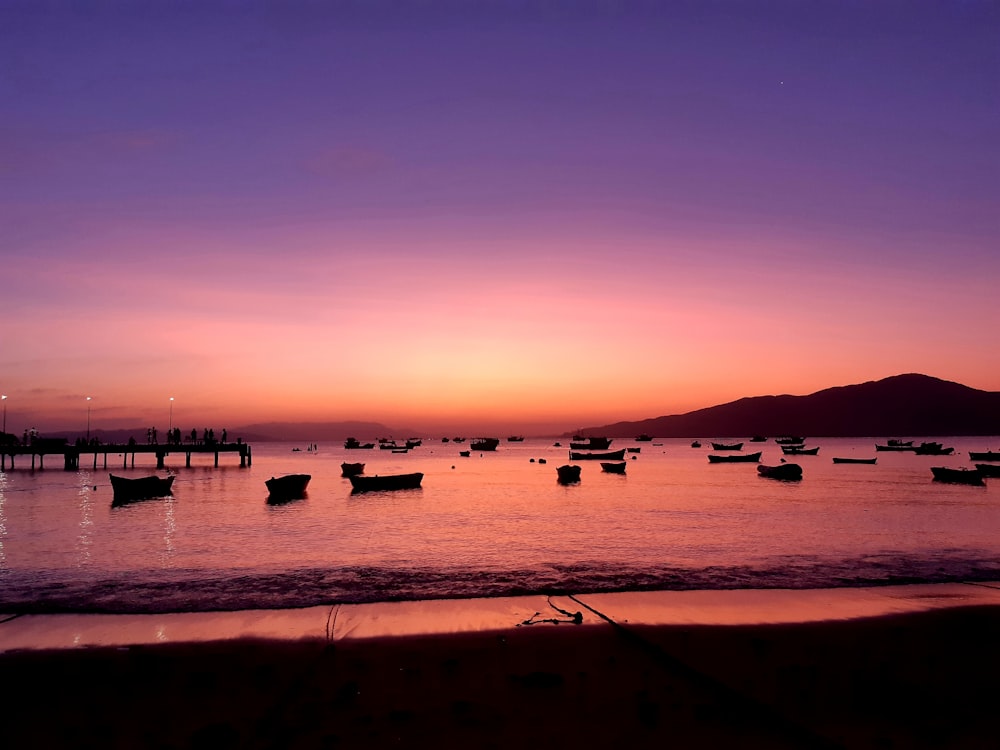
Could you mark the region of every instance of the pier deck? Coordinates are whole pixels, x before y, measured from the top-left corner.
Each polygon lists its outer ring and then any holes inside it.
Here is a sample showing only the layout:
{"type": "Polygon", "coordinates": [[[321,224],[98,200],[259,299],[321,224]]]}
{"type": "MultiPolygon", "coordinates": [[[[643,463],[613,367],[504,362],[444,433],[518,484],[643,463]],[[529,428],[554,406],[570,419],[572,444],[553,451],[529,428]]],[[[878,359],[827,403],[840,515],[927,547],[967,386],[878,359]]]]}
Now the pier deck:
{"type": "Polygon", "coordinates": [[[52,445],[4,446],[0,449],[0,470],[7,470],[7,459],[10,458],[10,469],[15,469],[15,456],[31,456],[31,470],[39,469],[44,469],[44,460],[46,455],[58,455],[64,457],[64,470],[71,471],[79,469],[81,456],[93,455],[93,468],[97,470],[99,457],[103,456],[103,467],[107,468],[109,454],[123,457],[123,468],[128,468],[130,462],[134,468],[136,454],[152,454],[156,456],[156,468],[161,469],[165,468],[166,457],[171,454],[185,454],[185,467],[190,467],[192,454],[214,454],[214,466],[219,466],[219,453],[231,453],[239,455],[241,467],[252,466],[252,450],[250,445],[241,441],[225,443],[155,444],[52,445]]]}

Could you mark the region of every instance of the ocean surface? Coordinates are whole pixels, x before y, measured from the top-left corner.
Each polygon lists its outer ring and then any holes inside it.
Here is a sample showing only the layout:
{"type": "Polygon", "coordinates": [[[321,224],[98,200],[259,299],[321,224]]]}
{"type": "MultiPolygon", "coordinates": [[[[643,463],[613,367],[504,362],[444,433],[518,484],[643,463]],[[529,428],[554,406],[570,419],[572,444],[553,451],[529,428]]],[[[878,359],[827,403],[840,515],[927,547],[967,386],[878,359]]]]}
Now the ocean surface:
{"type": "MultiPolygon", "coordinates": [[[[459,456],[468,444],[442,443],[439,436],[404,454],[376,450],[345,450],[341,444],[256,443],[251,467],[240,468],[237,455],[195,455],[188,469],[182,452],[167,456],[167,469],[157,472],[153,455],[138,455],[134,468],[123,469],[120,455],[98,463],[83,455],[80,471],[63,471],[61,458],[50,456],[46,470],[31,471],[29,458],[0,474],[0,613],[202,611],[415,599],[658,589],[801,588],[1000,579],[1000,479],[987,479],[986,488],[934,482],[930,466],[971,466],[969,451],[1000,450],[1000,437],[926,437],[956,448],[952,457],[874,451],[886,438],[809,439],[819,455],[786,457],[804,468],[803,480],[791,484],[759,477],[754,464],[710,464],[711,437],[694,449],[688,440],[615,440],[611,449],[631,448],[626,475],[604,474],[598,461],[573,461],[583,468],[579,484],[559,485],[555,467],[569,462],[567,448],[554,446],[555,439],[503,440],[496,452],[459,456]],[[131,477],[174,472],[173,496],[113,507],[109,472],[131,477]],[[355,494],[341,472],[342,461],[366,463],[365,474],[425,473],[421,489],[355,494]],[[281,504],[268,503],[265,479],[287,473],[311,473],[307,497],[281,504]],[[833,456],[876,457],[877,465],[833,464],[833,456]]],[[[745,452],[763,450],[762,463],[779,463],[781,449],[770,439],[764,444],[745,443],[745,452]]]]}

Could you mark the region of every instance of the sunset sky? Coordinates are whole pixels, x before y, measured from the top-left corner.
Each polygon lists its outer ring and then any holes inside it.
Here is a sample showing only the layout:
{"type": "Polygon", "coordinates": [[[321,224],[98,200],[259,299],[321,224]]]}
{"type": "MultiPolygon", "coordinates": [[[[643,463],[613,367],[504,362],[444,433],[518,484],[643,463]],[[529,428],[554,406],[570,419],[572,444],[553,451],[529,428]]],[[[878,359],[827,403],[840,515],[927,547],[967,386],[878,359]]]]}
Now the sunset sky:
{"type": "Polygon", "coordinates": [[[557,1],[533,2],[62,2],[0,1],[0,380],[10,431],[84,428],[90,401],[92,428],[233,426],[266,421],[372,420],[432,430],[539,432],[680,413],[750,395],[801,393],[917,371],[986,390],[1000,390],[1000,5],[990,1],[696,2],[557,1]]]}

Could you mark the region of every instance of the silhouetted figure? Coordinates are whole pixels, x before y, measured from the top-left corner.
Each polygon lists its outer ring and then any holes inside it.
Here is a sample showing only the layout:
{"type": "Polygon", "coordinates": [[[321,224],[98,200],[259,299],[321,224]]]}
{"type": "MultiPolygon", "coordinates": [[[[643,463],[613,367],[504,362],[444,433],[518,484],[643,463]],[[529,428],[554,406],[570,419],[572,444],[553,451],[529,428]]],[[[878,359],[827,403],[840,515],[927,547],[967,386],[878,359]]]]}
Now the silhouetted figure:
{"type": "Polygon", "coordinates": [[[221,434],[221,439],[223,444],[225,444],[227,440],[227,431],[224,427],[221,434]]]}

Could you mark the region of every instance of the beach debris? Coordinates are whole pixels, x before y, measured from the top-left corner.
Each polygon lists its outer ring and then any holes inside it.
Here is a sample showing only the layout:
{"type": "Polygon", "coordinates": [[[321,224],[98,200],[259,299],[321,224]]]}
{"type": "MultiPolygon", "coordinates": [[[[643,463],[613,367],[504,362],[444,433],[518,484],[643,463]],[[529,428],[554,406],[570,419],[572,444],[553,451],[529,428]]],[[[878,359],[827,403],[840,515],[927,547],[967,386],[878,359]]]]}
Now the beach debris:
{"type": "Polygon", "coordinates": [[[563,619],[555,617],[537,619],[542,613],[537,611],[529,618],[521,622],[517,626],[544,623],[558,624],[563,623],[582,624],[583,620],[582,611],[570,612],[559,607],[552,603],[550,596],[547,600],[550,607],[566,617],[563,619]]]}

